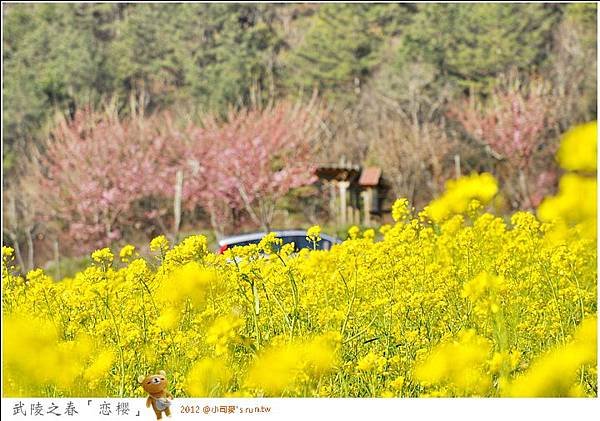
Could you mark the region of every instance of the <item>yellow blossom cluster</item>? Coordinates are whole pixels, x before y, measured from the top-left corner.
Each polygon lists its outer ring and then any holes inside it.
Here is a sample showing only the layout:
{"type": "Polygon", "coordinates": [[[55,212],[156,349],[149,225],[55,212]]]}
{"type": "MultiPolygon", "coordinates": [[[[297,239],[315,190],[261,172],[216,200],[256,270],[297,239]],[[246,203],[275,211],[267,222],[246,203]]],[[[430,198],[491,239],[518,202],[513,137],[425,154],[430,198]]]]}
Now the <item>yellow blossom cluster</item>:
{"type": "Polygon", "coordinates": [[[319,241],[320,241],[321,237],[320,238],[321,231],[321,227],[317,225],[310,227],[307,231],[307,240],[312,242],[315,243],[319,241]]]}
{"type": "Polygon", "coordinates": [[[454,180],[449,180],[446,184],[446,190],[444,194],[430,203],[426,208],[425,212],[434,222],[440,222],[454,214],[461,214],[468,210],[473,200],[477,200],[480,204],[485,204],[489,203],[498,191],[498,186],[496,181],[492,175],[488,173],[474,174],[454,180]]]}
{"type": "Polygon", "coordinates": [[[592,122],[574,128],[567,132],[563,138],[557,156],[558,163],[568,172],[562,176],[559,183],[559,190],[556,196],[546,198],[538,208],[538,216],[542,221],[554,223],[553,228],[557,236],[564,235],[565,225],[579,224],[582,230],[591,238],[596,236],[597,226],[597,181],[596,177],[597,159],[597,122],[592,122]]]}
{"type": "Polygon", "coordinates": [[[592,122],[580,125],[573,128],[567,132],[564,136],[557,154],[558,161],[563,168],[567,170],[574,171],[578,170],[595,172],[597,165],[597,122],[592,122]]]}

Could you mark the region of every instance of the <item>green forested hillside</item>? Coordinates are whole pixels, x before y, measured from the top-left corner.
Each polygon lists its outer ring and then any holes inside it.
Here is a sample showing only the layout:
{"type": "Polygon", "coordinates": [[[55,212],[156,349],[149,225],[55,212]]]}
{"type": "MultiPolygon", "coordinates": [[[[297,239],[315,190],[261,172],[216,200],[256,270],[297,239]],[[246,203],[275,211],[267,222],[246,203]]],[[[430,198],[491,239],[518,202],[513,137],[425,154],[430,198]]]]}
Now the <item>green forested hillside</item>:
{"type": "MultiPolygon", "coordinates": [[[[503,73],[513,68],[527,72],[542,72],[551,77],[562,40],[559,33],[567,26],[576,33],[582,52],[575,59],[592,61],[595,56],[596,5],[500,4],[459,5],[445,4],[193,4],[8,4],[4,6],[4,116],[5,168],[9,170],[14,163],[14,152],[18,146],[36,139],[56,111],[69,112],[88,104],[98,105],[115,97],[125,113],[131,94],[143,101],[146,111],[179,105],[199,111],[223,112],[230,106],[246,105],[251,102],[310,93],[315,89],[325,98],[346,107],[354,107],[369,90],[379,88],[390,94],[402,94],[406,87],[393,82],[411,76],[416,62],[427,68],[428,86],[435,97],[441,89],[452,88],[452,94],[467,89],[486,89],[503,73]]],[[[596,110],[593,94],[578,109],[592,114],[596,110]]],[[[585,70],[588,87],[595,78],[595,68],[572,62],[585,70]]],[[[562,46],[568,51],[573,45],[562,46]]]]}

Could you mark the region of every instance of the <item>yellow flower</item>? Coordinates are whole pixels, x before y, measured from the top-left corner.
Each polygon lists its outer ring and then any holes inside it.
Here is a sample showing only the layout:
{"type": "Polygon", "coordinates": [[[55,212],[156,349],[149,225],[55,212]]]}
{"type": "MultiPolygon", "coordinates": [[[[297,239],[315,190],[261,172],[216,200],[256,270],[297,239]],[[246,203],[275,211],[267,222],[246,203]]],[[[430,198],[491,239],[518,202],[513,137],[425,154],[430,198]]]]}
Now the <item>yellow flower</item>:
{"type": "Polygon", "coordinates": [[[154,251],[159,251],[164,254],[168,251],[169,247],[169,243],[165,236],[163,235],[159,235],[152,240],[149,245],[150,250],[156,252],[154,251]]]}
{"type": "Polygon", "coordinates": [[[405,381],[405,377],[403,376],[398,376],[396,379],[391,382],[390,381],[390,386],[396,390],[401,391],[403,387],[405,381]]]}
{"type": "Polygon", "coordinates": [[[383,235],[384,235],[392,229],[392,226],[388,224],[384,224],[379,228],[379,232],[383,235]]]}
{"type": "Polygon", "coordinates": [[[333,368],[336,361],[335,348],[340,337],[336,335],[326,334],[311,340],[293,342],[289,344],[273,346],[263,352],[249,370],[245,383],[246,387],[259,389],[267,396],[281,396],[290,391],[299,383],[308,378],[318,379],[333,368]]]}
{"type": "Polygon", "coordinates": [[[538,215],[542,221],[549,221],[562,220],[570,224],[574,224],[580,222],[591,219],[595,220],[597,212],[597,182],[595,178],[585,177],[575,174],[568,173],[561,177],[559,184],[559,190],[557,195],[552,197],[546,198],[538,208],[538,215]]]}
{"type": "Polygon", "coordinates": [[[155,324],[159,327],[165,331],[169,331],[175,329],[179,323],[180,313],[175,307],[167,307],[162,310],[160,316],[156,320],[155,324]]]}
{"type": "Polygon", "coordinates": [[[201,266],[195,262],[191,262],[175,269],[160,285],[155,294],[158,301],[165,302],[169,302],[178,304],[183,302],[189,298],[194,305],[200,305],[204,303],[211,288],[211,285],[215,283],[215,275],[212,271],[201,266]]]}
{"type": "Polygon", "coordinates": [[[319,225],[315,225],[310,227],[307,231],[307,237],[308,241],[315,243],[321,240],[320,233],[321,235],[321,228],[319,225]]]}
{"type": "Polygon", "coordinates": [[[505,351],[501,352],[495,352],[492,358],[489,363],[489,369],[492,374],[497,374],[505,372],[510,372],[515,370],[520,360],[520,353],[517,351],[508,352],[505,351]]]}
{"type": "Polygon", "coordinates": [[[410,213],[410,208],[408,200],[404,198],[400,198],[402,199],[397,199],[394,203],[392,207],[392,218],[397,222],[403,222],[409,217],[410,213]]]}
{"type": "Polygon", "coordinates": [[[330,397],[332,393],[331,387],[330,387],[326,385],[322,385],[318,391],[318,396],[321,397],[330,397]]]}
{"type": "MultiPolygon", "coordinates": [[[[595,396],[597,392],[596,334],[597,292],[597,241],[590,233],[596,219],[594,207],[576,195],[594,195],[577,185],[565,200],[559,191],[556,200],[567,202],[545,211],[557,213],[554,221],[542,222],[528,211],[498,216],[479,212],[486,202],[479,193],[494,184],[478,176],[452,184],[450,193],[441,197],[440,223],[434,223],[427,210],[413,217],[407,202],[400,201],[396,213],[401,222],[381,228],[383,241],[373,242],[374,230],[350,229],[351,238],[328,251],[292,253],[292,244],[279,248],[279,256],[264,258],[265,250],[275,250],[276,240],[271,234],[264,242],[221,254],[209,253],[205,236],[196,235],[170,246],[163,236],[151,245],[161,256],[144,258],[128,246],[121,251],[129,263],[113,267],[111,250],[99,251],[93,263],[68,279],[54,281],[44,270],[36,269],[22,277],[13,265],[14,250],[4,249],[2,278],[3,324],[3,385],[6,396],[141,396],[145,394],[132,379],[164,369],[168,372],[171,393],[177,396],[251,397],[274,396],[313,397],[407,396],[595,396]]],[[[595,179],[592,174],[577,170],[583,184],[595,179]]]]}
{"type": "Polygon", "coordinates": [[[227,350],[229,344],[239,342],[240,336],[238,332],[239,328],[243,326],[244,322],[243,320],[236,316],[230,315],[218,317],[208,331],[206,341],[207,343],[215,346],[215,355],[223,355],[227,350]]]}
{"type": "Polygon", "coordinates": [[[564,135],[557,153],[558,160],[562,168],[573,171],[576,170],[595,172],[597,165],[597,123],[596,121],[577,126],[571,129],[564,135]]]}
{"type": "Polygon", "coordinates": [[[21,315],[4,318],[3,344],[4,348],[4,373],[5,395],[10,396],[37,394],[35,387],[39,385],[54,388],[68,394],[75,385],[76,380],[83,374],[85,365],[92,355],[93,350],[92,343],[87,335],[83,334],[71,341],[60,340],[55,327],[52,323],[21,315]]]}
{"type": "Polygon", "coordinates": [[[46,274],[44,272],[42,269],[33,269],[26,274],[26,279],[30,282],[28,283],[35,284],[37,283],[42,284],[48,284],[52,282],[50,277],[46,274]]]}
{"type": "Polygon", "coordinates": [[[134,255],[135,251],[135,247],[132,245],[125,245],[120,251],[119,255],[122,262],[128,262],[130,258],[134,255]]]}
{"type": "Polygon", "coordinates": [[[262,251],[267,254],[272,254],[277,252],[281,246],[283,241],[280,237],[279,239],[273,231],[262,238],[258,245],[258,249],[262,251]]]}
{"type": "Polygon", "coordinates": [[[384,356],[379,356],[372,352],[369,352],[366,356],[360,359],[357,364],[357,369],[360,371],[367,371],[365,372],[374,371],[382,371],[385,366],[387,360],[384,356]]]}
{"type": "Polygon", "coordinates": [[[597,122],[592,122],[574,128],[565,134],[558,152],[557,157],[562,167],[572,171],[586,171],[593,174],[584,175],[573,173],[567,173],[561,177],[559,184],[559,191],[556,196],[546,198],[538,208],[538,215],[542,221],[554,222],[554,229],[549,234],[552,242],[558,243],[562,242],[565,236],[565,225],[576,225],[587,238],[595,239],[597,230],[597,183],[595,175],[597,151],[597,122]]]}
{"type": "Polygon", "coordinates": [[[88,382],[89,389],[95,389],[99,381],[110,374],[110,370],[115,359],[115,355],[113,351],[109,349],[101,352],[93,358],[92,364],[86,368],[83,374],[83,378],[88,382]]]}
{"type": "Polygon", "coordinates": [[[217,359],[205,358],[196,363],[191,369],[186,377],[185,385],[185,389],[191,397],[205,397],[222,396],[227,390],[233,375],[232,371],[227,367],[222,359],[217,359]]]}
{"type": "Polygon", "coordinates": [[[164,252],[168,246],[168,243],[162,242],[158,242],[161,247],[161,251],[164,255],[164,260],[163,267],[168,268],[174,265],[183,265],[190,262],[196,262],[205,257],[208,252],[206,238],[201,235],[193,235],[187,237],[179,244],[172,249],[164,252]]]}
{"type": "Polygon", "coordinates": [[[483,367],[491,348],[489,341],[477,335],[472,330],[461,333],[457,341],[438,345],[430,354],[426,361],[416,366],[413,378],[427,385],[447,385],[454,388],[458,396],[483,395],[488,389],[491,382],[489,378],[484,372],[483,367]]]}
{"type": "Polygon", "coordinates": [[[370,240],[374,240],[375,236],[375,231],[372,229],[366,229],[363,234],[363,238],[370,240]]]}
{"type": "Polygon", "coordinates": [[[496,374],[494,373],[499,373],[502,369],[505,359],[505,358],[503,354],[498,352],[495,352],[489,364],[490,372],[496,374]]]}
{"type": "Polygon", "coordinates": [[[303,366],[303,370],[314,377],[318,377],[327,373],[335,366],[337,357],[336,350],[341,341],[341,335],[337,332],[327,332],[301,344],[301,354],[304,361],[303,366]]]}
{"type": "Polygon", "coordinates": [[[482,211],[483,207],[480,201],[476,199],[472,199],[469,203],[467,209],[468,214],[473,218],[474,218],[482,211]]]}
{"type": "Polygon", "coordinates": [[[351,226],[348,230],[348,234],[350,239],[357,239],[360,232],[360,228],[357,226],[351,226]]]}
{"type": "Polygon", "coordinates": [[[501,277],[491,275],[484,271],[464,285],[461,295],[464,298],[468,298],[475,302],[479,300],[483,296],[489,294],[495,294],[496,292],[500,292],[504,290],[505,282],[501,277]]]}
{"type": "Polygon", "coordinates": [[[249,371],[245,383],[247,387],[262,389],[267,396],[279,396],[287,389],[293,386],[300,369],[301,363],[295,348],[290,346],[284,347],[270,348],[262,354],[258,360],[249,371]]]}
{"type": "Polygon", "coordinates": [[[106,266],[110,265],[113,262],[114,256],[110,250],[109,248],[102,248],[104,249],[97,250],[92,253],[91,257],[94,262],[99,263],[106,266]]]}
{"type": "Polygon", "coordinates": [[[449,180],[446,184],[446,190],[442,196],[432,201],[427,207],[426,214],[435,222],[440,222],[453,214],[461,214],[467,211],[474,198],[482,205],[488,204],[498,191],[498,186],[496,181],[492,175],[488,173],[482,173],[462,177],[456,180],[449,180]]]}
{"type": "Polygon", "coordinates": [[[14,248],[7,246],[2,245],[2,256],[4,257],[8,257],[13,256],[14,252],[14,248]]]}

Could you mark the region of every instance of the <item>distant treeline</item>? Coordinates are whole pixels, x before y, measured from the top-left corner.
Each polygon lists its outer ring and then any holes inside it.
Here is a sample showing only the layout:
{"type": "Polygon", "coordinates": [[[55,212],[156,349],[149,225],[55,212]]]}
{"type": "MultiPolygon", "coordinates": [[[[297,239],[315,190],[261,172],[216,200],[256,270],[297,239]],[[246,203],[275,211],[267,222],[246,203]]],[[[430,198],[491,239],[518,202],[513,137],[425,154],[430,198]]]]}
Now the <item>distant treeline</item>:
{"type": "MultiPolygon", "coordinates": [[[[88,104],[97,107],[116,98],[122,113],[127,113],[132,95],[143,104],[146,112],[177,106],[198,113],[213,112],[224,115],[227,109],[290,96],[311,95],[314,90],[339,110],[339,114],[350,113],[372,96],[384,95],[386,100],[403,103],[416,93],[421,97],[448,100],[471,89],[484,94],[500,76],[511,70],[540,74],[566,90],[574,79],[583,79],[577,88],[577,108],[569,118],[582,120],[596,112],[596,4],[584,4],[192,4],[87,4],[5,4],[3,9],[4,29],[4,107],[3,130],[5,150],[3,161],[6,170],[11,171],[22,145],[45,136],[56,112],[72,114],[88,104]]],[[[367,156],[365,145],[344,152],[350,159],[361,160],[367,156]]]]}

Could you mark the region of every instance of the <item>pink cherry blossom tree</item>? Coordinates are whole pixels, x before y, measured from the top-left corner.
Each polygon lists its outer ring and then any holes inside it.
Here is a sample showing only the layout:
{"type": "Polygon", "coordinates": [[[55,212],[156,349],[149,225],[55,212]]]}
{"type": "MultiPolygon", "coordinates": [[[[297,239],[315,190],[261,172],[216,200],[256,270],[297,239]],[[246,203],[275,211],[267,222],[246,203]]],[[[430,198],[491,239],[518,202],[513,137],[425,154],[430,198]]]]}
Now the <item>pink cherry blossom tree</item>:
{"type": "Polygon", "coordinates": [[[180,153],[177,142],[173,140],[164,118],[137,118],[121,121],[114,112],[97,113],[86,109],[77,112],[72,120],[62,119],[52,132],[39,163],[41,194],[46,207],[44,219],[61,221],[73,241],[85,245],[99,247],[121,238],[125,228],[133,226],[139,228],[164,214],[166,204],[161,198],[173,196],[176,166],[180,153]]]}
{"type": "Polygon", "coordinates": [[[213,226],[219,234],[223,232],[223,223],[237,210],[243,209],[254,223],[266,229],[270,229],[274,211],[280,199],[293,189],[316,181],[312,159],[313,143],[318,133],[317,125],[321,115],[314,104],[302,105],[283,102],[263,109],[244,109],[231,112],[223,123],[212,117],[205,118],[201,128],[195,128],[189,132],[188,165],[192,179],[188,181],[184,189],[190,206],[201,205],[210,215],[213,226]]]}
{"type": "Polygon", "coordinates": [[[239,213],[243,205],[234,187],[234,181],[228,173],[224,171],[224,166],[231,161],[229,146],[219,142],[221,127],[214,117],[210,116],[205,118],[203,127],[190,124],[185,131],[186,144],[184,156],[182,163],[184,173],[183,196],[185,206],[190,212],[199,207],[205,211],[209,218],[211,226],[218,236],[239,225],[239,213]]]}
{"type": "Polygon", "coordinates": [[[457,120],[474,139],[486,146],[490,154],[505,165],[505,184],[519,186],[512,191],[513,206],[529,208],[535,207],[540,195],[533,188],[547,188],[546,181],[553,179],[547,167],[552,161],[548,159],[555,151],[556,143],[548,132],[555,127],[554,106],[548,85],[540,80],[533,79],[527,83],[520,79],[514,77],[497,86],[485,100],[472,94],[469,98],[454,104],[450,110],[449,115],[457,120]]]}

